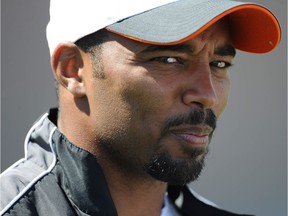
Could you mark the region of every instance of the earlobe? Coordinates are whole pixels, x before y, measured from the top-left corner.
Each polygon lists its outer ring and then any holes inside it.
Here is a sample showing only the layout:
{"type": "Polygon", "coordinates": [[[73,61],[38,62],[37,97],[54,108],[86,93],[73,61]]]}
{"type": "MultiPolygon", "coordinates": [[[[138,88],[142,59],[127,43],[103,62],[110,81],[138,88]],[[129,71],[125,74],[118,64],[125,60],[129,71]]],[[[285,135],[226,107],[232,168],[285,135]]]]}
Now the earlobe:
{"type": "Polygon", "coordinates": [[[51,60],[51,65],[55,76],[58,82],[76,97],[81,97],[85,96],[85,87],[84,83],[82,79],[82,74],[83,62],[81,54],[79,50],[75,44],[68,42],[59,44],[53,53],[51,60]]]}

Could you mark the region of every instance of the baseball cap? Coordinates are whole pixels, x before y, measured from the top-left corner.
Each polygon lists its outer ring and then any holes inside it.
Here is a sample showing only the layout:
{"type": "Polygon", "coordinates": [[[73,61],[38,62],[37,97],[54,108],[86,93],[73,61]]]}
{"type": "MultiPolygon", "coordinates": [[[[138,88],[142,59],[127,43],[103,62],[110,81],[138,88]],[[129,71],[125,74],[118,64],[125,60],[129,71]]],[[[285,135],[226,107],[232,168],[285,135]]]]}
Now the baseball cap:
{"type": "Polygon", "coordinates": [[[74,42],[83,37],[99,30],[105,28],[109,31],[139,42],[157,45],[173,45],[182,43],[196,36],[225,16],[229,16],[230,30],[233,44],[235,48],[244,51],[254,53],[266,53],[271,51],[279,44],[281,35],[280,25],[274,15],[266,8],[258,4],[228,0],[107,0],[103,1],[89,0],[50,0],[50,20],[47,26],[47,38],[51,56],[58,43],[66,41],[74,42]]]}

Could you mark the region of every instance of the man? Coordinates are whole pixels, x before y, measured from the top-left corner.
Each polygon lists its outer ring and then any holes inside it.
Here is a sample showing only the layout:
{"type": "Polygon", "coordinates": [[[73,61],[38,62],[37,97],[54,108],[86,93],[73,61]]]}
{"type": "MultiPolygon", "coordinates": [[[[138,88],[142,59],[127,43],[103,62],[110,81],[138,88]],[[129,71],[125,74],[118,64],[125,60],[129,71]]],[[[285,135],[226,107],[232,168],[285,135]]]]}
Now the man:
{"type": "Polygon", "coordinates": [[[198,197],[186,184],[198,178],[203,167],[205,157],[216,125],[216,121],[224,110],[227,103],[230,86],[228,68],[232,63],[237,49],[255,53],[265,53],[271,51],[278,45],[280,38],[280,29],[276,19],[269,11],[257,5],[223,0],[146,1],[140,2],[132,1],[106,2],[51,0],[51,15],[47,30],[47,37],[51,55],[52,69],[58,82],[59,108],[51,110],[37,121],[28,134],[25,158],[3,173],[1,177],[2,190],[1,195],[2,215],[234,215],[215,206],[211,203],[198,197]]]}

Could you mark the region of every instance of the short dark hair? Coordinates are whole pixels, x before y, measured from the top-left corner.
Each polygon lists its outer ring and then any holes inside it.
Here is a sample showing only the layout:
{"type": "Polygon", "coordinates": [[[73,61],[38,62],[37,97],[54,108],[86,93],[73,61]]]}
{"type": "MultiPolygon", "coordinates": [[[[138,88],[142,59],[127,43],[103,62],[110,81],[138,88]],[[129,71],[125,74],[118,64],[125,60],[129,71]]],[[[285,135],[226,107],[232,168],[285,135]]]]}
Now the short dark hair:
{"type": "Polygon", "coordinates": [[[98,31],[88,35],[76,41],[75,43],[80,49],[89,54],[91,59],[93,63],[93,74],[96,78],[100,78],[104,79],[105,78],[105,74],[103,72],[103,68],[101,60],[100,62],[102,50],[102,44],[106,41],[108,40],[108,32],[106,29],[102,29],[98,31]]]}
{"type": "Polygon", "coordinates": [[[100,30],[85,36],[79,39],[74,43],[85,52],[88,53],[94,52],[95,47],[96,49],[100,46],[106,41],[108,37],[108,33],[106,29],[102,29],[100,30]]]}

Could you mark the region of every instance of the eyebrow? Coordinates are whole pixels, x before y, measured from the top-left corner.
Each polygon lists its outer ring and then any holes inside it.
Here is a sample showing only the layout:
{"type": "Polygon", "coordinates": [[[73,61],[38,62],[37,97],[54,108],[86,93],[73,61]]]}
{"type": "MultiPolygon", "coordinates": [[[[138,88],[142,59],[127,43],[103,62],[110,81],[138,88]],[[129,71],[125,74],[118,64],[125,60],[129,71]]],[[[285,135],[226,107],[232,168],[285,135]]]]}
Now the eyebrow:
{"type": "Polygon", "coordinates": [[[192,52],[193,50],[193,46],[189,44],[179,44],[175,45],[162,45],[164,46],[151,45],[147,47],[143,50],[142,49],[141,53],[147,53],[152,52],[163,51],[186,52],[192,52]]]}
{"type": "Polygon", "coordinates": [[[222,46],[221,46],[217,48],[216,47],[215,53],[216,55],[225,56],[230,56],[235,57],[236,53],[236,49],[231,45],[230,44],[222,46]]]}
{"type": "MultiPolygon", "coordinates": [[[[193,45],[189,44],[179,44],[175,45],[163,46],[151,45],[147,47],[139,53],[144,53],[157,52],[157,51],[161,52],[165,51],[180,52],[185,53],[190,52],[192,53],[194,49],[193,45]]],[[[215,53],[216,55],[225,56],[230,56],[235,57],[236,53],[236,50],[232,45],[228,44],[219,47],[215,49],[215,53]]]]}

